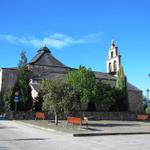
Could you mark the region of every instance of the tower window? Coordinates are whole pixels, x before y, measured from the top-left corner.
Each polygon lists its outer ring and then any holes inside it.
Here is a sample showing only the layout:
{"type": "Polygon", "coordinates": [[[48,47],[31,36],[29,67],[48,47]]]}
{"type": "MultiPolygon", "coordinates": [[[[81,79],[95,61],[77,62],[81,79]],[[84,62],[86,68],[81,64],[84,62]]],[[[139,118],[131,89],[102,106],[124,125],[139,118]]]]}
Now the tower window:
{"type": "Polygon", "coordinates": [[[117,66],[116,61],[114,61],[113,68],[114,68],[114,72],[118,71],[117,70],[117,66]]]}
{"type": "Polygon", "coordinates": [[[111,58],[113,58],[113,52],[111,52],[111,58]]]}
{"type": "Polygon", "coordinates": [[[110,62],[109,65],[109,72],[112,72],[112,66],[110,62]]]}

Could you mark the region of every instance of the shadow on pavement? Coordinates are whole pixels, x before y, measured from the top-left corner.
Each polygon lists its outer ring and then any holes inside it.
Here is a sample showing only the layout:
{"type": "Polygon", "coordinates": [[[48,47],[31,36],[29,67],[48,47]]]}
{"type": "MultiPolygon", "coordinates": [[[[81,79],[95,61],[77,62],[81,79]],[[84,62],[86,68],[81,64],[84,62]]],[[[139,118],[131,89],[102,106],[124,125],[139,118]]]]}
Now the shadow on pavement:
{"type": "Polygon", "coordinates": [[[113,123],[115,124],[111,123],[102,124],[100,123],[89,123],[88,125],[92,127],[111,127],[124,126],[141,126],[138,124],[121,124],[113,123]]]}
{"type": "MultiPolygon", "coordinates": [[[[32,141],[43,140],[47,140],[47,138],[24,138],[20,139],[12,139],[0,140],[1,141],[32,141]]],[[[1,148],[1,147],[0,146],[0,148],[1,148]]]]}
{"type": "Polygon", "coordinates": [[[8,147],[0,147],[0,150],[8,150],[8,147]]]}
{"type": "Polygon", "coordinates": [[[93,131],[101,131],[103,130],[93,128],[87,127],[82,127],[82,129],[93,131]]]}
{"type": "Polygon", "coordinates": [[[18,128],[16,127],[2,127],[1,125],[0,129],[5,129],[14,128],[18,128]]]}

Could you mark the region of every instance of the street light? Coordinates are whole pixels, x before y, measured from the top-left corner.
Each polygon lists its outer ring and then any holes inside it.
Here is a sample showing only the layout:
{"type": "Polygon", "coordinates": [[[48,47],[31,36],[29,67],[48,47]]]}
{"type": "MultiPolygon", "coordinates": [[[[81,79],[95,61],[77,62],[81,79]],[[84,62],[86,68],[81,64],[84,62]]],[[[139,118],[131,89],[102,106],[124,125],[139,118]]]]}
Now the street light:
{"type": "Polygon", "coordinates": [[[149,102],[149,89],[147,89],[147,99],[149,102]]]}

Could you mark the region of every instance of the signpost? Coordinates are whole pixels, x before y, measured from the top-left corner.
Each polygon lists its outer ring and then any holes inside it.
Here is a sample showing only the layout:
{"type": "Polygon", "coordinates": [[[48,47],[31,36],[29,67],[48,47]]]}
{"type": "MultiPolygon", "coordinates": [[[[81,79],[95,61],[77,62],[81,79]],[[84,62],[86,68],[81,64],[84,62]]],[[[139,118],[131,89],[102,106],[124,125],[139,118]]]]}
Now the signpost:
{"type": "Polygon", "coordinates": [[[19,93],[17,92],[15,92],[14,100],[15,104],[15,111],[17,111],[17,104],[19,101],[19,93]]]}

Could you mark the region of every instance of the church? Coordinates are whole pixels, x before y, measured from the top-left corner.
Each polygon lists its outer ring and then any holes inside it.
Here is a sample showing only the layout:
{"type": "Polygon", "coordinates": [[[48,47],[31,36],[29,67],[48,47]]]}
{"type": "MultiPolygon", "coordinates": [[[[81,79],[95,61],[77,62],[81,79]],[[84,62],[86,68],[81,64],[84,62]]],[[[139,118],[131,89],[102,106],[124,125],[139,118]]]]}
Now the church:
{"type": "MultiPolygon", "coordinates": [[[[36,55],[33,58],[27,65],[30,73],[30,79],[31,77],[30,85],[32,89],[32,97],[34,98],[37,96],[38,92],[37,88],[37,84],[39,80],[45,79],[49,80],[56,76],[58,76],[64,79],[66,75],[69,71],[75,69],[65,65],[54,57],[49,49],[45,46],[38,50],[36,55]]],[[[108,56],[106,61],[107,67],[107,73],[94,71],[96,78],[102,80],[100,81],[104,81],[114,87],[116,84],[116,74],[121,64],[121,56],[117,47],[114,41],[112,41],[111,44],[110,48],[108,51],[108,56]]],[[[8,89],[13,87],[15,82],[17,78],[17,68],[0,68],[0,110],[4,109],[3,108],[3,97],[4,91],[8,89]]],[[[142,91],[130,83],[128,81],[127,85],[128,97],[128,111],[132,113],[142,113],[143,111],[143,98],[142,91]]]]}

